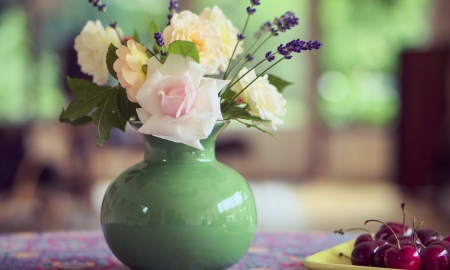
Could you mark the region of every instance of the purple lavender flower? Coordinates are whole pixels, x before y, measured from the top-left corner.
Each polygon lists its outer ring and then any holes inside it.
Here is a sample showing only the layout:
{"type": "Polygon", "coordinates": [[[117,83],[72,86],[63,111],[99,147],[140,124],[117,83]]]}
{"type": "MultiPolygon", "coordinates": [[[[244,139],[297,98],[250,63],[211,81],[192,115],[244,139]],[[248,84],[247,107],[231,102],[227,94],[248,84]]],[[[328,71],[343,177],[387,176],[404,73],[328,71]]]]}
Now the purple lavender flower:
{"type": "Polygon", "coordinates": [[[253,6],[260,5],[260,1],[258,0],[251,0],[252,7],[253,6]]]}
{"type": "Polygon", "coordinates": [[[278,53],[279,53],[284,56],[288,55],[290,53],[285,46],[282,45],[284,44],[280,44],[277,49],[278,53]]]}
{"type": "Polygon", "coordinates": [[[245,58],[247,59],[245,60],[249,62],[253,61],[254,57],[250,54],[247,54],[245,58]]]}
{"type": "Polygon", "coordinates": [[[270,31],[272,25],[268,20],[267,22],[263,24],[260,28],[255,34],[255,38],[259,38],[265,33],[269,31],[270,31]]]}
{"type": "Polygon", "coordinates": [[[178,13],[180,12],[179,5],[179,0],[171,0],[169,5],[169,9],[171,13],[178,13]]]}
{"type": "Polygon", "coordinates": [[[117,24],[117,22],[115,22],[108,25],[112,28],[116,28],[117,24]]]}
{"type": "Polygon", "coordinates": [[[239,41],[241,41],[245,39],[245,36],[242,34],[238,34],[237,37],[239,41]]]}
{"type": "Polygon", "coordinates": [[[248,15],[253,15],[256,11],[256,9],[249,6],[248,5],[247,10],[248,15]]]}
{"type": "MultiPolygon", "coordinates": [[[[292,57],[291,53],[293,52],[298,53],[305,50],[310,50],[314,49],[319,50],[322,45],[322,43],[318,41],[310,41],[306,42],[302,40],[298,39],[296,39],[289,42],[284,46],[283,44],[280,44],[277,49],[278,53],[279,53],[284,56],[285,59],[291,59],[292,57]]],[[[266,57],[267,59],[267,55],[266,53],[266,57]]]]}
{"type": "Polygon", "coordinates": [[[290,29],[298,24],[299,19],[297,18],[293,12],[287,11],[289,12],[287,12],[279,18],[275,18],[273,22],[273,24],[277,26],[278,31],[285,32],[285,31],[290,29]]]}
{"type": "Polygon", "coordinates": [[[277,30],[273,28],[271,28],[270,31],[271,31],[271,35],[274,36],[278,36],[279,34],[277,30]]]}
{"type": "Polygon", "coordinates": [[[106,5],[104,4],[102,4],[101,0],[88,0],[90,4],[91,2],[95,8],[96,7],[97,7],[99,11],[105,11],[106,9],[106,5]]]}
{"type": "Polygon", "coordinates": [[[166,56],[167,54],[167,52],[163,50],[159,53],[161,53],[161,56],[166,56]]]}
{"type": "Polygon", "coordinates": [[[104,4],[98,6],[98,11],[102,11],[106,10],[106,5],[104,4]]]}
{"type": "Polygon", "coordinates": [[[154,38],[156,42],[156,43],[159,47],[163,47],[165,43],[164,39],[163,38],[161,33],[158,32],[154,34],[154,38]]]}
{"type": "Polygon", "coordinates": [[[272,62],[275,58],[275,57],[276,56],[272,55],[272,51],[268,51],[265,55],[265,57],[268,62],[272,62]]]}

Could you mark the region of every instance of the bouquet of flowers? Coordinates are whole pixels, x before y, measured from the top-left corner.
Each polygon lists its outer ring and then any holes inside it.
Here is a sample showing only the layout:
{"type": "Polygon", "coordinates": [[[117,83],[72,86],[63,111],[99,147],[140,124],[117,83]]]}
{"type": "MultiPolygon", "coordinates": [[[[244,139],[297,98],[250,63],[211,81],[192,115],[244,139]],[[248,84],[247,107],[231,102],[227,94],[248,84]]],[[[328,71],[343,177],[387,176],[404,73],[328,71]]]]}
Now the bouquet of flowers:
{"type": "Polygon", "coordinates": [[[291,59],[294,53],[299,53],[306,50],[318,50],[322,44],[318,41],[306,41],[296,39],[280,45],[272,51],[265,52],[265,57],[251,67],[247,67],[254,60],[255,54],[267,40],[298,25],[298,19],[293,12],[288,12],[270,22],[265,22],[253,37],[253,41],[247,49],[243,47],[245,31],[250,18],[256,11],[256,7],[260,5],[260,0],[250,0],[250,4],[247,8],[247,19],[242,31],[239,31],[217,6],[205,9],[198,15],[186,10],[180,12],[178,0],[171,0],[169,6],[168,25],[161,31],[153,20],[148,28],[154,44],[149,47],[139,43],[139,36],[136,32],[131,36],[124,36],[123,31],[107,12],[106,5],[99,0],[88,0],[91,4],[106,15],[110,23],[105,29],[100,21],[88,21],[80,34],[76,38],[74,47],[77,52],[79,64],[83,72],[93,77],[93,82],[82,79],[67,78],[67,83],[75,97],[61,114],[60,121],[76,126],[94,123],[98,129],[97,142],[99,146],[109,139],[111,129],[116,128],[124,130],[128,120],[137,120],[142,122],[139,132],[152,135],[175,142],[186,144],[199,149],[204,149],[199,141],[210,134],[217,120],[230,119],[268,133],[261,125],[274,129],[284,121],[278,117],[283,116],[286,112],[282,91],[289,83],[275,76],[266,73],[274,66],[285,59],[291,59]],[[115,85],[105,86],[109,79],[110,75],[119,81],[115,85]],[[262,73],[256,75],[255,68],[262,65],[268,65],[262,73]]]}

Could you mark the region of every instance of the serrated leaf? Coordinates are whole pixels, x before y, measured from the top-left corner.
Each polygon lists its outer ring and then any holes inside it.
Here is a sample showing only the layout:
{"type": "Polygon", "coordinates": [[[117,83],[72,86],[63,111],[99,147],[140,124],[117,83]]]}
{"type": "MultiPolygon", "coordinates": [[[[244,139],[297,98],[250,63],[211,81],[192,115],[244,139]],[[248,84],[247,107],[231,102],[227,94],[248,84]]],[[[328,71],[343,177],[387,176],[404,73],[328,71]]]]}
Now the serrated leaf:
{"type": "Polygon", "coordinates": [[[108,49],[106,57],[106,62],[109,73],[115,78],[117,79],[117,75],[113,67],[114,63],[118,58],[117,54],[116,53],[117,48],[111,43],[108,49]]]}
{"type": "Polygon", "coordinates": [[[288,82],[276,76],[269,74],[268,75],[268,79],[270,83],[270,84],[274,85],[277,89],[279,93],[283,93],[282,92],[285,88],[286,87],[292,84],[291,82],[288,82]]]}
{"type": "Polygon", "coordinates": [[[134,29],[133,36],[133,40],[137,41],[135,42],[140,42],[140,38],[138,32],[135,30],[134,29]]]}
{"type": "Polygon", "coordinates": [[[80,79],[73,79],[68,77],[67,82],[71,91],[75,94],[75,98],[71,102],[61,118],[71,118],[71,119],[83,117],[90,112],[107,97],[112,88],[111,86],[98,86],[86,80],[80,79]]]}
{"type": "Polygon", "coordinates": [[[67,118],[64,118],[62,117],[65,112],[64,107],[60,115],[59,121],[62,123],[66,123],[74,127],[86,125],[92,123],[93,121],[92,117],[88,116],[83,116],[83,117],[72,120],[67,118]]]}
{"type": "Polygon", "coordinates": [[[132,117],[136,117],[137,116],[136,109],[140,107],[141,106],[137,103],[129,101],[128,97],[127,96],[126,90],[122,88],[119,88],[118,101],[117,100],[118,106],[118,108],[121,114],[128,120],[132,117]]]}
{"type": "Polygon", "coordinates": [[[177,40],[170,44],[168,51],[169,54],[173,53],[182,55],[185,57],[189,56],[193,58],[198,64],[200,60],[198,51],[195,43],[189,41],[177,40]]]}
{"type": "Polygon", "coordinates": [[[117,103],[117,99],[119,94],[119,88],[116,87],[110,91],[106,99],[98,106],[96,111],[91,115],[97,126],[98,131],[97,142],[98,146],[103,146],[103,141],[108,141],[110,137],[110,130],[114,128],[118,128],[124,131],[127,120],[121,114],[118,109],[117,103]]]}

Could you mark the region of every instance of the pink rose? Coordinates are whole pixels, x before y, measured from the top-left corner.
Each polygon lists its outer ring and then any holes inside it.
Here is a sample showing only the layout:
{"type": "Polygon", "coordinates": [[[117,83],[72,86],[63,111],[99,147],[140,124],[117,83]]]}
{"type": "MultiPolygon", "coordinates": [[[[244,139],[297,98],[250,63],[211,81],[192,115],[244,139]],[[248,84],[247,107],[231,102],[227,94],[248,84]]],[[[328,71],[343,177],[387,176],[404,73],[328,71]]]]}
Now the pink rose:
{"type": "Polygon", "coordinates": [[[165,63],[161,64],[154,58],[150,58],[147,62],[148,71],[146,81],[136,95],[136,99],[142,108],[136,110],[143,125],[138,131],[145,134],[151,134],[157,137],[185,144],[203,150],[199,140],[207,137],[211,133],[216,121],[222,119],[218,94],[229,81],[209,78],[204,78],[205,70],[190,57],[186,58],[178,54],[170,54],[165,63]]]}

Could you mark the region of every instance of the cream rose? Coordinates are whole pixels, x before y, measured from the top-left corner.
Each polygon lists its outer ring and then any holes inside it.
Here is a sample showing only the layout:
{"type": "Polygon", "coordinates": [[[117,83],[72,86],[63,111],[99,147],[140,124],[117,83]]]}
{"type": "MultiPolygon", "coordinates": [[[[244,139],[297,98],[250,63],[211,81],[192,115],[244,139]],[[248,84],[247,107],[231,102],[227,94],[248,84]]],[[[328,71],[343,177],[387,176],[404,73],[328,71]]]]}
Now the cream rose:
{"type": "MultiPolygon", "coordinates": [[[[118,48],[122,44],[116,30],[108,26],[104,28],[99,19],[95,22],[89,20],[79,35],[75,39],[75,43],[74,47],[77,52],[78,63],[81,67],[81,71],[89,75],[93,75],[93,82],[100,85],[107,83],[109,73],[106,64],[106,56],[108,48],[111,43],[118,48]]],[[[116,29],[122,34],[121,28],[116,29]]]]}
{"type": "Polygon", "coordinates": [[[170,54],[165,63],[161,64],[154,58],[150,58],[147,62],[148,69],[146,81],[136,95],[136,99],[142,108],[137,109],[137,113],[143,125],[138,131],[145,134],[151,134],[157,137],[185,144],[203,150],[200,140],[205,138],[211,133],[216,121],[222,119],[218,94],[228,81],[202,77],[206,71],[190,57],[185,58],[177,54],[170,54]]]}
{"type": "MultiPolygon", "coordinates": [[[[209,20],[215,28],[219,34],[221,39],[221,43],[220,50],[223,56],[223,58],[219,66],[219,71],[225,72],[227,68],[235,46],[238,41],[237,36],[239,33],[238,29],[233,25],[231,21],[227,18],[219,7],[214,6],[212,10],[210,8],[206,8],[199,14],[199,18],[209,20]]],[[[243,52],[243,41],[239,42],[237,47],[233,58],[235,58],[243,52]]]]}
{"type": "Polygon", "coordinates": [[[223,55],[221,51],[221,38],[219,34],[216,30],[210,20],[202,19],[197,15],[187,10],[174,14],[170,21],[170,25],[165,28],[163,32],[163,36],[167,45],[177,40],[183,40],[190,41],[195,43],[200,57],[200,64],[205,70],[206,75],[218,74],[219,70],[218,69],[223,60],[223,55]]]}
{"type": "Polygon", "coordinates": [[[113,67],[116,72],[119,81],[122,87],[126,89],[128,98],[131,102],[136,102],[136,95],[138,91],[146,80],[146,75],[141,68],[145,65],[148,58],[147,51],[146,47],[141,44],[131,39],[127,41],[127,46],[121,45],[116,51],[117,56],[119,57],[114,63],[113,67]]]}
{"type": "MultiPolygon", "coordinates": [[[[266,75],[260,77],[239,95],[245,103],[249,104],[252,116],[257,116],[264,120],[269,120],[272,122],[261,123],[276,130],[276,126],[284,123],[284,121],[276,116],[282,116],[286,114],[285,106],[286,102],[281,93],[277,91],[276,87],[269,83],[266,75]]],[[[257,77],[253,69],[231,88],[234,92],[238,93],[257,77]]],[[[240,71],[239,76],[244,75],[249,69],[244,68],[240,71]]]]}

